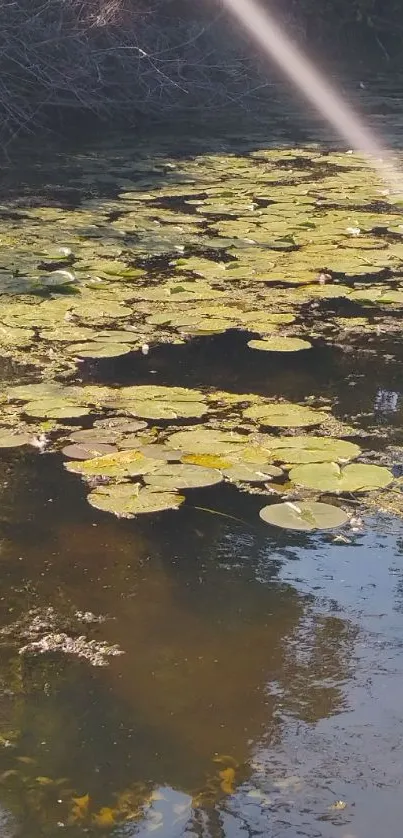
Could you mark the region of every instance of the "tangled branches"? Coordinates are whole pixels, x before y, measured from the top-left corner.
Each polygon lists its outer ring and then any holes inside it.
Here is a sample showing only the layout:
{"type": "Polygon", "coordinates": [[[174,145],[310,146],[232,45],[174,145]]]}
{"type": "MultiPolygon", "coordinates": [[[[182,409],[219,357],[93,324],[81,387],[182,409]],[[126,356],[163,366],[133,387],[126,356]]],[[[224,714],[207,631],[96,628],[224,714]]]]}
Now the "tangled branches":
{"type": "Polygon", "coordinates": [[[136,114],[158,115],[185,106],[222,104],[223,98],[244,93],[248,86],[248,69],[235,50],[232,56],[224,46],[226,39],[219,35],[219,14],[211,22],[179,20],[176,15],[163,15],[165,5],[157,11],[132,0],[0,0],[0,111],[1,117],[0,142],[4,145],[22,131],[35,128],[42,122],[44,113],[54,109],[62,110],[83,109],[104,118],[132,116],[136,114]]]}

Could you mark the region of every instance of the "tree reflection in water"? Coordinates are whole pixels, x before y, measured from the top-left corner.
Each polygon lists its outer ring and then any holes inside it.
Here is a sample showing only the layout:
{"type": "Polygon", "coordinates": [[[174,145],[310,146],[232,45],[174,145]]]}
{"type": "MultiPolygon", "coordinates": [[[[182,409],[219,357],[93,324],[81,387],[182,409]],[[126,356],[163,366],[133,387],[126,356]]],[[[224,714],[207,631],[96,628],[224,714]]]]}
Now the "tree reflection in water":
{"type": "Polygon", "coordinates": [[[196,805],[189,822],[190,835],[213,837],[227,835],[226,802],[232,792],[249,781],[255,751],[262,744],[276,752],[291,718],[314,722],[343,708],[343,689],[354,644],[354,630],[340,618],[315,615],[312,599],[277,579],[283,559],[295,561],[302,546],[315,549],[316,542],[303,534],[273,533],[256,523],[259,498],[238,495],[235,490],[193,494],[194,506],[221,508],[223,517],[186,506],[179,512],[133,522],[118,521],[95,512],[83,502],[77,483],[64,475],[55,457],[21,459],[8,475],[9,513],[5,523],[3,625],[11,622],[30,607],[52,607],[62,615],[84,610],[111,618],[92,629],[97,640],[118,644],[126,653],[105,669],[91,669],[88,664],[56,656],[22,657],[10,648],[3,649],[1,717],[2,736],[11,743],[1,753],[2,798],[21,825],[20,836],[52,835],[57,822],[75,822],[78,836],[83,830],[134,818],[136,835],[142,817],[155,820],[155,789],[172,789],[196,805]],[[18,525],[29,507],[29,520],[22,529],[18,525]],[[244,526],[224,516],[242,518],[244,526]]]}

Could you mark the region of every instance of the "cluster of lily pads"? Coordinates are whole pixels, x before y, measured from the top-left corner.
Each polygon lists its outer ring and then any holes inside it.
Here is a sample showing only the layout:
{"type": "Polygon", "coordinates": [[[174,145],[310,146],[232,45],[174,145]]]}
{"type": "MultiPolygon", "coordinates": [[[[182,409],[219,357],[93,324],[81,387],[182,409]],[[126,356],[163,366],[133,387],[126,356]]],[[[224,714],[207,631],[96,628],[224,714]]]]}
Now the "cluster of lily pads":
{"type": "Polygon", "coordinates": [[[0,353],[37,369],[39,383],[12,387],[0,398],[1,448],[30,443],[64,450],[67,470],[82,476],[90,485],[89,503],[124,517],[181,506],[186,490],[225,481],[285,501],[267,506],[260,514],[267,522],[305,529],[338,525],[347,519],[343,509],[318,500],[323,494],[342,495],[384,488],[394,479],[390,470],[358,461],[361,449],[331,427],[329,413],[304,404],[298,405],[247,395],[147,386],[114,388],[73,384],[78,368],[85,362],[143,352],[162,342],[176,343],[234,329],[245,333],[245,344],[252,352],[296,352],[309,350],[321,327],[330,326],[325,335],[360,333],[380,328],[368,318],[368,307],[380,313],[403,306],[403,219],[399,200],[388,195],[357,154],[320,153],[314,146],[303,149],[266,149],[243,154],[199,155],[185,162],[146,159],[111,171],[109,177],[116,190],[108,197],[86,197],[76,209],[51,206],[0,207],[2,230],[0,241],[0,353]],[[312,329],[304,318],[304,305],[345,299],[358,308],[358,316],[343,319],[334,312],[312,329]],[[295,436],[299,427],[309,430],[295,436]]]}
{"type": "Polygon", "coordinates": [[[51,371],[74,370],[83,360],[122,356],[162,341],[180,343],[197,335],[208,335],[237,329],[248,333],[245,343],[254,351],[287,352],[310,349],[310,332],[298,316],[304,303],[345,298],[363,309],[364,326],[367,307],[403,306],[403,220],[398,199],[388,196],[357,154],[321,154],[315,147],[304,149],[268,149],[241,155],[230,154],[202,155],[182,162],[144,160],[115,173],[115,195],[108,198],[87,198],[76,208],[21,206],[12,211],[0,206],[2,229],[0,240],[0,290],[2,297],[0,320],[0,346],[2,353],[51,371]]]}
{"type": "Polygon", "coordinates": [[[323,495],[336,496],[382,489],[394,481],[392,472],[381,466],[356,461],[361,455],[361,448],[352,441],[325,435],[331,419],[328,411],[284,401],[274,401],[249,394],[205,393],[201,390],[151,385],[121,387],[62,385],[55,382],[12,386],[8,392],[8,409],[19,416],[21,430],[13,433],[12,428],[0,435],[0,447],[10,447],[35,443],[30,423],[42,421],[42,429],[47,426],[52,446],[63,452],[66,470],[81,477],[89,485],[88,502],[98,509],[128,518],[141,514],[179,508],[191,489],[209,487],[224,481],[232,482],[242,490],[251,491],[254,487],[269,498],[285,501],[264,506],[259,515],[268,523],[289,528],[308,530],[340,526],[349,520],[344,508],[317,500],[323,495]],[[74,422],[78,419],[93,423],[88,427],[59,426],[58,422],[74,422]],[[318,427],[324,435],[311,433],[318,427]]]}

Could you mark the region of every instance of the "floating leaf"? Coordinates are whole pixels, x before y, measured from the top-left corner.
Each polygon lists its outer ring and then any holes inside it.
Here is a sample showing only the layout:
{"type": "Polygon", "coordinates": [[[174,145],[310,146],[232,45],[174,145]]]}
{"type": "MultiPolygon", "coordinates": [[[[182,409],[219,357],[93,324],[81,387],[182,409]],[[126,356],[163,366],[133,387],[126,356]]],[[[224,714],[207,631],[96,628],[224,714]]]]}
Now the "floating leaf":
{"type": "Polygon", "coordinates": [[[122,435],[131,434],[143,429],[147,428],[147,423],[141,420],[129,419],[125,417],[109,417],[105,419],[96,420],[94,423],[94,430],[99,428],[103,431],[115,432],[122,435]]]}
{"type": "Polygon", "coordinates": [[[89,342],[84,344],[74,344],[66,348],[68,353],[81,358],[100,358],[117,357],[125,355],[133,351],[133,346],[126,344],[116,344],[109,342],[89,342]]]}
{"type": "Polygon", "coordinates": [[[289,477],[294,483],[323,492],[353,492],[368,491],[386,487],[393,481],[393,474],[388,469],[379,466],[356,463],[341,468],[335,463],[315,463],[297,466],[290,471],[289,477]]]}
{"type": "Polygon", "coordinates": [[[7,395],[9,400],[26,401],[54,398],[58,397],[63,395],[64,390],[62,386],[53,382],[40,382],[40,383],[21,385],[7,388],[7,395]]]}
{"type": "Polygon", "coordinates": [[[100,510],[111,513],[121,518],[130,518],[140,514],[149,514],[171,509],[177,509],[185,501],[184,497],[174,492],[163,492],[153,491],[146,488],[139,490],[131,484],[119,484],[107,486],[101,486],[92,491],[87,497],[88,502],[94,507],[100,510]]]}
{"type": "Polygon", "coordinates": [[[217,469],[222,470],[231,466],[231,461],[229,457],[222,456],[211,454],[181,454],[177,452],[181,458],[182,462],[204,467],[210,469],[217,469]]]}
{"type": "Polygon", "coordinates": [[[236,451],[240,444],[245,445],[246,439],[239,434],[206,428],[196,428],[187,430],[175,432],[169,436],[168,441],[170,447],[179,449],[190,454],[202,454],[224,456],[232,452],[236,451]]]}
{"type": "Polygon", "coordinates": [[[64,465],[68,471],[88,476],[122,477],[144,475],[156,469],[160,463],[157,460],[145,457],[139,450],[130,450],[126,451],[119,451],[113,454],[97,457],[80,462],[69,462],[64,465]]]}
{"type": "Polygon", "coordinates": [[[180,457],[180,452],[171,450],[166,446],[162,444],[153,443],[149,444],[141,445],[139,449],[144,455],[153,459],[157,459],[163,461],[174,461],[178,462],[180,457]]]}
{"type": "Polygon", "coordinates": [[[216,470],[194,465],[193,464],[167,464],[158,468],[151,474],[145,475],[145,482],[149,485],[154,486],[160,489],[177,489],[196,488],[214,485],[222,481],[222,476],[220,472],[216,470]]]}
{"type": "Polygon", "coordinates": [[[19,447],[27,445],[32,443],[32,436],[28,434],[8,432],[9,431],[0,431],[0,449],[5,449],[19,447]]]}
{"type": "Polygon", "coordinates": [[[197,318],[197,323],[192,324],[188,324],[178,327],[178,332],[185,334],[192,334],[199,335],[213,333],[220,333],[224,332],[231,327],[231,322],[227,320],[214,318],[197,318]]]}
{"type": "Polygon", "coordinates": [[[49,398],[38,401],[28,402],[24,407],[24,413],[35,418],[41,418],[64,419],[77,418],[90,414],[90,408],[76,405],[66,402],[61,399],[56,399],[49,398]]]}
{"type": "Polygon", "coordinates": [[[64,323],[60,326],[52,329],[41,330],[40,335],[41,339],[49,341],[62,342],[68,343],[79,342],[90,340],[97,339],[98,335],[97,330],[85,327],[74,326],[64,323]]]}
{"type": "Polygon", "coordinates": [[[243,411],[244,418],[255,420],[264,426],[275,427],[298,427],[319,425],[325,422],[328,418],[327,414],[318,411],[312,408],[285,402],[273,403],[253,405],[243,411]]]}
{"type": "Polygon", "coordinates": [[[32,341],[35,335],[34,331],[31,329],[6,326],[0,324],[0,344],[6,347],[12,346],[17,347],[21,347],[28,346],[32,341]]]}
{"type": "Polygon", "coordinates": [[[70,440],[80,443],[85,447],[92,447],[99,445],[109,445],[114,443],[118,440],[120,435],[119,432],[112,429],[104,428],[106,429],[95,427],[88,429],[81,429],[73,432],[70,436],[70,440]]]}
{"type": "Polygon", "coordinates": [[[253,349],[270,352],[291,352],[304,350],[312,348],[312,344],[302,339],[277,336],[272,337],[268,337],[261,340],[256,339],[248,341],[248,346],[253,349]]]}
{"type": "Polygon", "coordinates": [[[203,416],[207,413],[207,409],[206,405],[202,403],[181,401],[175,402],[159,401],[156,399],[149,402],[144,400],[138,401],[128,401],[124,403],[118,400],[109,404],[133,416],[138,416],[146,419],[165,420],[175,420],[181,418],[199,418],[203,416]]]}
{"type": "Polygon", "coordinates": [[[298,464],[320,462],[328,462],[347,461],[355,458],[359,456],[361,452],[359,446],[345,440],[341,440],[329,437],[309,436],[295,436],[291,437],[277,437],[268,441],[271,458],[277,460],[287,463],[298,464]]]}
{"type": "Polygon", "coordinates": [[[92,444],[88,442],[87,444],[74,444],[66,446],[62,450],[63,455],[72,459],[87,460],[94,457],[98,457],[114,453],[118,450],[113,446],[108,444],[92,443],[92,444]]]}
{"type": "Polygon", "coordinates": [[[229,480],[237,482],[266,482],[270,480],[275,476],[279,476],[282,474],[282,470],[274,466],[268,465],[260,468],[248,463],[240,463],[223,469],[223,473],[229,480]]]}
{"type": "Polygon", "coordinates": [[[104,344],[109,342],[115,344],[134,343],[138,340],[138,336],[134,331],[121,329],[121,330],[115,329],[117,330],[102,330],[97,333],[97,341],[104,344]]]}
{"type": "Polygon", "coordinates": [[[269,505],[260,510],[260,516],[265,522],[274,526],[288,529],[304,531],[311,531],[319,529],[331,529],[342,526],[348,522],[348,516],[341,508],[318,502],[304,501],[294,503],[288,502],[277,504],[269,505]]]}
{"type": "Polygon", "coordinates": [[[95,321],[105,319],[121,319],[129,317],[132,313],[131,309],[112,300],[103,300],[99,298],[87,303],[82,302],[74,305],[73,312],[77,317],[84,320],[88,319],[95,321]]]}
{"type": "Polygon", "coordinates": [[[155,400],[159,402],[165,401],[169,404],[173,402],[200,402],[205,400],[204,394],[199,390],[180,387],[172,387],[153,385],[136,385],[138,386],[124,387],[117,389],[116,393],[122,399],[126,401],[138,401],[142,400],[146,401],[155,400]]]}

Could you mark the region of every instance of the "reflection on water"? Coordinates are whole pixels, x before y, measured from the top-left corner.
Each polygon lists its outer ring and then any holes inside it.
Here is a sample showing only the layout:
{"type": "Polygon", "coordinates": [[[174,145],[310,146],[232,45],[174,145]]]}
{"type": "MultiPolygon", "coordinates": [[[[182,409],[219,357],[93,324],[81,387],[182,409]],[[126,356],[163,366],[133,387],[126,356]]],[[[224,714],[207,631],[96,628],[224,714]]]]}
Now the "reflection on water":
{"type": "MultiPolygon", "coordinates": [[[[261,836],[323,838],[399,838],[401,834],[402,695],[403,523],[380,515],[343,541],[331,534],[314,536],[271,529],[259,520],[260,497],[241,493],[227,484],[190,492],[181,510],[132,521],[120,521],[97,512],[86,503],[84,486],[63,469],[61,456],[2,452],[0,464],[0,834],[12,838],[81,838],[85,835],[144,836],[154,832],[162,838],[239,838],[261,836]],[[69,654],[19,655],[23,640],[1,632],[51,609],[60,617],[58,632],[118,647],[125,653],[99,669],[69,654]]],[[[252,364],[245,347],[245,335],[230,333],[181,345],[154,347],[148,355],[101,362],[82,371],[83,378],[109,383],[151,383],[209,387],[303,400],[308,394],[333,400],[335,415],[348,421],[360,414],[360,427],[378,426],[395,442],[401,442],[401,381],[399,340],[376,336],[381,352],[375,362],[370,339],[348,353],[340,346],[324,347],[319,337],[310,352],[268,360],[266,353],[256,353],[252,364]]],[[[75,205],[95,187],[99,196],[117,189],[123,160],[117,141],[114,170],[109,147],[110,171],[106,174],[101,148],[76,154],[77,179],[62,154],[49,162],[50,203],[75,205]],[[64,166],[74,187],[61,188],[59,176],[64,166]]],[[[16,207],[22,186],[46,204],[43,167],[21,170],[15,183],[16,207]]],[[[187,155],[206,147],[213,154],[221,149],[221,140],[188,140],[187,155]]],[[[2,369],[2,381],[13,381],[19,372],[8,360],[2,369]]]]}
{"type": "Polygon", "coordinates": [[[401,676],[398,654],[402,627],[393,605],[400,548],[395,535],[356,535],[354,545],[339,544],[330,537],[275,533],[256,524],[259,499],[237,495],[236,490],[196,492],[183,510],[138,523],[111,520],[87,506],[75,481],[64,474],[56,456],[11,457],[6,470],[8,508],[3,516],[1,624],[8,625],[30,608],[55,607],[60,614],[88,611],[109,619],[86,629],[92,638],[118,644],[126,653],[103,670],[64,656],[23,657],[10,645],[3,644],[0,712],[1,754],[1,799],[18,823],[18,836],[53,836],[59,823],[72,835],[92,834],[122,821],[132,825],[125,834],[146,834],[156,828],[165,837],[185,834],[200,836],[235,836],[274,829],[288,838],[306,820],[306,835],[334,835],[337,824],[348,824],[357,814],[361,824],[372,782],[393,791],[395,762],[389,753],[391,732],[389,713],[394,713],[394,738],[400,710],[389,690],[380,695],[380,678],[401,676]],[[242,519],[244,524],[191,507],[211,507],[242,519]],[[343,812],[331,808],[340,797],[350,805],[343,812]],[[371,765],[371,752],[376,745],[376,763],[371,765]]]}

